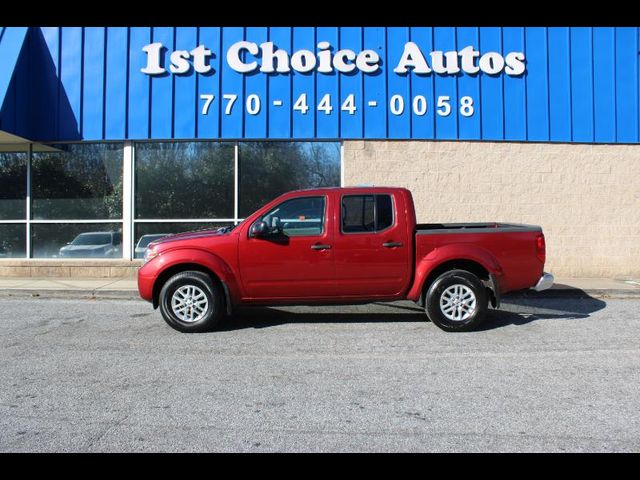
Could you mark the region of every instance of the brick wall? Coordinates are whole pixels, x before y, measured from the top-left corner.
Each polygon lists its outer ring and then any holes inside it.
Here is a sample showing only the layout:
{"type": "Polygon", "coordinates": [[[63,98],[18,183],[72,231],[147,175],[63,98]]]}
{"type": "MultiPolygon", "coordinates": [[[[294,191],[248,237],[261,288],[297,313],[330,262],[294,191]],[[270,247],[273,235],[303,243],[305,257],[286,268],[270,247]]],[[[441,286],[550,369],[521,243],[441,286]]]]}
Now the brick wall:
{"type": "Polygon", "coordinates": [[[370,184],[408,187],[413,193],[419,222],[486,221],[507,221],[542,225],[547,241],[547,270],[560,277],[605,277],[620,278],[640,275],[640,146],[622,145],[548,144],[524,143],[401,141],[345,141],[344,146],[344,185],[370,184]]]}

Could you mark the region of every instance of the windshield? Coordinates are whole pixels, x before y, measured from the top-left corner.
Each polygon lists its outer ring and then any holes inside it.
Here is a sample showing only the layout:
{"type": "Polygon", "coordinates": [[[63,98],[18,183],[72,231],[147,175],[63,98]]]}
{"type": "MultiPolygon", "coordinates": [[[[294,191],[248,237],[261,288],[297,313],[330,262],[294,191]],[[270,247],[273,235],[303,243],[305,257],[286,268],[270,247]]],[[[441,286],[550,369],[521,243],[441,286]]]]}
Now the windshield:
{"type": "Polygon", "coordinates": [[[144,236],[140,239],[138,244],[138,248],[146,248],[151,242],[169,235],[171,234],[157,234],[155,235],[148,235],[144,236]]]}
{"type": "Polygon", "coordinates": [[[106,233],[89,233],[85,234],[80,234],[72,241],[71,245],[102,245],[111,243],[111,235],[106,233]]]}

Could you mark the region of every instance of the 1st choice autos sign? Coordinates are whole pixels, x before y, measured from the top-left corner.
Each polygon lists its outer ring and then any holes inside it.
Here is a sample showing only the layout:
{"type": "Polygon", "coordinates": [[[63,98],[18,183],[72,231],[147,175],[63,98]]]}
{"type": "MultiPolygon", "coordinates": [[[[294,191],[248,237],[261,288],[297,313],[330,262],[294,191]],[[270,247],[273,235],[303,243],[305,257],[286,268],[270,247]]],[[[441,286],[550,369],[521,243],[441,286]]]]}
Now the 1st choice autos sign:
{"type": "MultiPolygon", "coordinates": [[[[228,67],[235,72],[247,75],[263,74],[274,75],[309,74],[314,73],[330,76],[337,74],[352,75],[356,73],[371,76],[379,75],[383,66],[383,59],[375,49],[352,50],[347,48],[337,49],[328,41],[318,41],[315,50],[303,49],[290,51],[270,41],[260,43],[244,40],[233,43],[222,56],[228,67]]],[[[420,76],[456,76],[462,74],[474,75],[480,72],[494,76],[502,74],[513,77],[521,76],[526,71],[525,54],[521,51],[512,51],[504,54],[494,51],[482,52],[472,45],[468,45],[458,50],[445,51],[439,50],[426,51],[417,43],[410,41],[404,44],[397,63],[390,67],[394,75],[405,76],[410,73],[420,76]]],[[[203,43],[190,50],[178,49],[170,51],[162,42],[153,42],[143,47],[146,57],[146,65],[139,71],[150,76],[183,75],[191,74],[210,75],[216,71],[210,60],[221,55],[203,43]]],[[[295,114],[307,115],[312,108],[326,115],[341,111],[349,115],[355,115],[360,105],[366,108],[375,108],[379,106],[377,100],[357,99],[358,91],[341,91],[339,100],[328,93],[318,96],[315,106],[309,103],[310,92],[301,92],[286,105],[282,99],[276,98],[269,99],[274,107],[291,108],[295,114]]],[[[244,102],[238,102],[238,93],[220,91],[219,97],[222,102],[221,109],[223,115],[231,115],[235,108],[244,108],[246,115],[259,115],[267,100],[258,93],[246,91],[244,102]]],[[[430,106],[425,95],[415,95],[409,99],[398,93],[389,92],[388,108],[392,115],[402,115],[407,107],[417,116],[426,115],[430,106]]],[[[452,98],[446,94],[434,97],[436,113],[441,116],[449,116],[454,108],[458,108],[460,116],[469,117],[474,114],[476,99],[468,95],[459,96],[459,105],[452,105],[452,98]]],[[[217,97],[217,92],[200,93],[202,115],[208,115],[217,97]]]]}

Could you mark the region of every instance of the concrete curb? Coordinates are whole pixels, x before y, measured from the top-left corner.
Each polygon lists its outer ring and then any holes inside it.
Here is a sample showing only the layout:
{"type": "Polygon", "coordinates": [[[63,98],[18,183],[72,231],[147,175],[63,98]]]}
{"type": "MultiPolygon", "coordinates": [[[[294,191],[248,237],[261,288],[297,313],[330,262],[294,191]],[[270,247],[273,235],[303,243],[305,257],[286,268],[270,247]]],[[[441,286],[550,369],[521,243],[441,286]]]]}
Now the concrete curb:
{"type": "Polygon", "coordinates": [[[137,290],[88,290],[40,289],[5,289],[0,292],[0,298],[12,297],[19,298],[57,298],[80,299],[117,299],[142,300],[137,290]]]}

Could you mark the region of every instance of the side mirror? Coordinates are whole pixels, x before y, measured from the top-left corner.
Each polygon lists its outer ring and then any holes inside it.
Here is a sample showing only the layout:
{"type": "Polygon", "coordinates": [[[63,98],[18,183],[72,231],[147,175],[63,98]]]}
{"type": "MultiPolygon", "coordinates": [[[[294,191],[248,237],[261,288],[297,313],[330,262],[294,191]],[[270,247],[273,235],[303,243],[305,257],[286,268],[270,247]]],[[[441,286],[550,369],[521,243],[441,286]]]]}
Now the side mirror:
{"type": "Polygon", "coordinates": [[[263,221],[259,220],[254,222],[250,228],[250,232],[249,233],[250,237],[261,237],[266,236],[269,232],[269,226],[263,221]]]}

